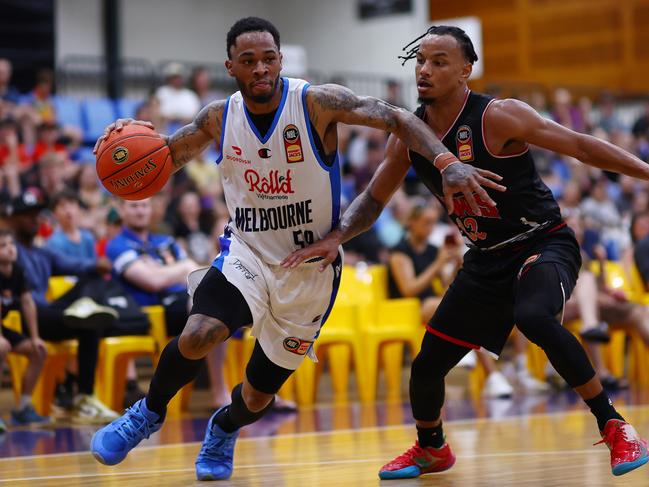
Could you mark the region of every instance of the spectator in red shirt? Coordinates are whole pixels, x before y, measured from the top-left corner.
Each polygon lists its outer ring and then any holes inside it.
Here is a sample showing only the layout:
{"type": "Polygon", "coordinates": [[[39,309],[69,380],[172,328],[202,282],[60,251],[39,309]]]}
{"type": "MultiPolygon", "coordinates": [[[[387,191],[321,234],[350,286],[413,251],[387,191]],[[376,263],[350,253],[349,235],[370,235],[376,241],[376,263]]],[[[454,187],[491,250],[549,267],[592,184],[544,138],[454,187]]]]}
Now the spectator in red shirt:
{"type": "Polygon", "coordinates": [[[46,153],[51,152],[63,153],[68,157],[67,149],[65,145],[59,142],[61,135],[58,124],[55,122],[42,122],[37,128],[37,140],[32,153],[32,160],[37,163],[46,153]]]}

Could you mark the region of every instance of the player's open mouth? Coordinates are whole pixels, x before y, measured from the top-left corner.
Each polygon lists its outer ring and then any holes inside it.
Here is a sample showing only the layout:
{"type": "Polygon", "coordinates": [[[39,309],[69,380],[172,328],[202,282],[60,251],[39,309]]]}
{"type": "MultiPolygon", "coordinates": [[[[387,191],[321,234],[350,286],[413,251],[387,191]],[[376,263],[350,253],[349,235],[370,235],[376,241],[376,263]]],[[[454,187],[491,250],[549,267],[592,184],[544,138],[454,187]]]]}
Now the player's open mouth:
{"type": "Polygon", "coordinates": [[[424,89],[432,87],[433,86],[429,83],[425,81],[420,80],[417,84],[417,87],[421,89],[424,89]]]}

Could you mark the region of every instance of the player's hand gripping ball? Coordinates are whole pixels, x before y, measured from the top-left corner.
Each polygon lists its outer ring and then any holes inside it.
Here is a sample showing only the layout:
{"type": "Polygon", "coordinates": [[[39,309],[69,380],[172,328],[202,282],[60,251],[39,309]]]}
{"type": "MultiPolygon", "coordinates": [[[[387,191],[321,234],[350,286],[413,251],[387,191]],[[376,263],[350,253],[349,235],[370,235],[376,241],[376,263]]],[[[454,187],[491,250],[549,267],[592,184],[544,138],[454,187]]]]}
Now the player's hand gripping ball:
{"type": "Polygon", "coordinates": [[[137,124],[124,125],[121,131],[111,131],[107,138],[102,141],[97,149],[96,164],[96,169],[99,179],[107,190],[118,197],[129,200],[140,200],[150,197],[160,190],[168,180],[172,172],[173,166],[169,148],[164,139],[151,128],[137,124]]]}

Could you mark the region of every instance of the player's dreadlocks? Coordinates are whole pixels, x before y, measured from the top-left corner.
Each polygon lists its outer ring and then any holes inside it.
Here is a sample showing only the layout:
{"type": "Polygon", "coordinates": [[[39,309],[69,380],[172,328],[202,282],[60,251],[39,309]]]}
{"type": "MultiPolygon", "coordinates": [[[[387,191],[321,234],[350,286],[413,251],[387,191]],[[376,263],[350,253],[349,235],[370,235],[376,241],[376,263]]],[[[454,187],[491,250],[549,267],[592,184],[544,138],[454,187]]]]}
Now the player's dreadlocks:
{"type": "Polygon", "coordinates": [[[406,55],[398,56],[398,59],[403,59],[402,66],[409,60],[415,58],[419,50],[420,46],[419,41],[429,34],[442,35],[449,35],[455,38],[461,48],[465,58],[468,62],[472,64],[476,62],[478,58],[471,40],[468,36],[465,31],[458,27],[442,25],[440,26],[431,26],[425,33],[418,37],[402,48],[403,51],[406,51],[406,55]],[[416,42],[417,44],[413,46],[416,42]]]}

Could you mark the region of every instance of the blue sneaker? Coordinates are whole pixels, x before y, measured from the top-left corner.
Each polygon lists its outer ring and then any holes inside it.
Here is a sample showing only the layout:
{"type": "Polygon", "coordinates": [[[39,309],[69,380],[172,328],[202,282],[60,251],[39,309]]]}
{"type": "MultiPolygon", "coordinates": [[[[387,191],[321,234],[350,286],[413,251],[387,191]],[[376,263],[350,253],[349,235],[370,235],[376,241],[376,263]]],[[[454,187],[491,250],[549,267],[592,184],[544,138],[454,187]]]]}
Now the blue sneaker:
{"type": "Polygon", "coordinates": [[[228,406],[224,406],[215,412],[210,419],[208,423],[204,440],[202,447],[195,462],[197,480],[225,480],[231,478],[233,467],[233,457],[236,440],[239,434],[239,429],[232,433],[227,433],[222,430],[214,420],[217,414],[228,406]]]}
{"type": "Polygon", "coordinates": [[[147,438],[161,428],[163,421],[158,414],[148,410],[144,398],[135,403],[132,407],[127,409],[123,415],[98,431],[94,434],[91,443],[91,451],[96,460],[105,465],[114,465],[120,463],[127,455],[129,451],[139,444],[142,439],[147,438]]]}
{"type": "Polygon", "coordinates": [[[42,426],[51,424],[52,422],[51,418],[47,416],[40,416],[30,404],[19,410],[11,410],[11,425],[16,426],[38,425],[42,426]]]}

